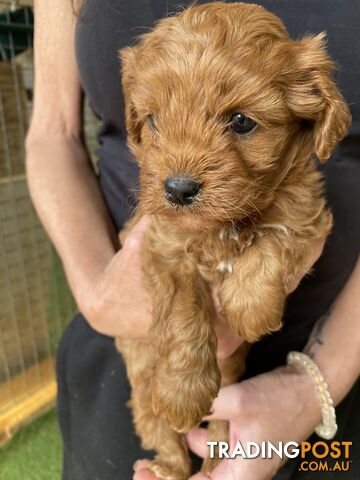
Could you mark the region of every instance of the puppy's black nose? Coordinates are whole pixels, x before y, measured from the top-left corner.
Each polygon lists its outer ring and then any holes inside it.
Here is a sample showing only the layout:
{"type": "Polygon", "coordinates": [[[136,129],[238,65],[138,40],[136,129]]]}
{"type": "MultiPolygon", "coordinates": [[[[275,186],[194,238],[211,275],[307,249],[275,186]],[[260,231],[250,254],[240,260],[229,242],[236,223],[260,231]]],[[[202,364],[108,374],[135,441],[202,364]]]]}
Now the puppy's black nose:
{"type": "Polygon", "coordinates": [[[183,176],[171,176],[166,179],[164,186],[167,200],[173,204],[184,205],[189,205],[194,202],[195,197],[199,191],[200,187],[200,183],[183,176]]]}

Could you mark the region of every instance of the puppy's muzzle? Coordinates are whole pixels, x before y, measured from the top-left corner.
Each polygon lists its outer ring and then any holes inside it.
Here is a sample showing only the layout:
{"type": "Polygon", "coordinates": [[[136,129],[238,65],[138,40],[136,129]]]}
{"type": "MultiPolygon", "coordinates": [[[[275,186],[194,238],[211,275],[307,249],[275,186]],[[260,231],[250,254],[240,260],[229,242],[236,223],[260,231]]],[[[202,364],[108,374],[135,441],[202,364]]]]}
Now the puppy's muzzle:
{"type": "Polygon", "coordinates": [[[165,192],[166,199],[172,204],[184,206],[192,204],[194,202],[195,198],[199,191],[201,185],[196,181],[186,177],[182,176],[171,176],[166,179],[164,184],[165,192]]]}

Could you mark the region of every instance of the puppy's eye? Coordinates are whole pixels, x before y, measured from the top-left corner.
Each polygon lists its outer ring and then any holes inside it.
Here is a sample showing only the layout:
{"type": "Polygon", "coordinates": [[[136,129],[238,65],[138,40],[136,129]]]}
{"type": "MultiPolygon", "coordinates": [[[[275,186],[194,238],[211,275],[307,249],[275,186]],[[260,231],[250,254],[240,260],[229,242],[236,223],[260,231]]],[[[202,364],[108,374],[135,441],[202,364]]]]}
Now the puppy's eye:
{"type": "Polygon", "coordinates": [[[239,112],[235,113],[230,116],[230,120],[228,126],[231,130],[238,134],[244,134],[248,133],[252,131],[256,128],[257,124],[256,122],[249,117],[248,117],[239,112]]]}
{"type": "Polygon", "coordinates": [[[156,124],[156,117],[153,115],[148,115],[147,118],[148,125],[153,134],[158,134],[158,130],[156,124]]]}

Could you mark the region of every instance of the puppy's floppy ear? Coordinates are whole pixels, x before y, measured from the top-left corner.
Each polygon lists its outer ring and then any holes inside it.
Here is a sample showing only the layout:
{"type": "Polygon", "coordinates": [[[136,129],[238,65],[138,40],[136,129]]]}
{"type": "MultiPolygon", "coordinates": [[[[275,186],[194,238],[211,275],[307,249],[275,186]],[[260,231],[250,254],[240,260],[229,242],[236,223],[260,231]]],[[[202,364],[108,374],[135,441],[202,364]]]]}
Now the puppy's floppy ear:
{"type": "Polygon", "coordinates": [[[320,161],[326,161],[330,156],[338,143],[346,135],[351,122],[351,116],[347,104],[332,79],[332,72],[334,68],[334,64],[327,54],[326,49],[326,33],[311,37],[306,37],[299,41],[291,42],[290,52],[293,64],[293,68],[286,85],[288,106],[296,116],[314,122],[314,151],[320,161]]]}
{"type": "Polygon", "coordinates": [[[140,143],[141,124],[139,121],[137,113],[132,99],[136,76],[136,54],[139,47],[128,47],[119,51],[119,56],[121,63],[121,75],[125,104],[125,121],[130,141],[136,143],[140,143]]]}

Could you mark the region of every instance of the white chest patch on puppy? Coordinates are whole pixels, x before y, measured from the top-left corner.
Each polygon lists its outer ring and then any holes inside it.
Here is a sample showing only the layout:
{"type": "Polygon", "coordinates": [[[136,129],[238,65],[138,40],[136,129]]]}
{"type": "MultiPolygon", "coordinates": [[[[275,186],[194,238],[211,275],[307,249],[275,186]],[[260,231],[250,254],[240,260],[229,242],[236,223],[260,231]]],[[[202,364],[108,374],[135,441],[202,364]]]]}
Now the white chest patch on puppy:
{"type": "Polygon", "coordinates": [[[231,273],[233,270],[233,264],[231,260],[226,260],[228,261],[223,261],[219,262],[217,269],[219,271],[223,273],[231,273]]]}
{"type": "Polygon", "coordinates": [[[220,240],[225,241],[223,240],[229,239],[237,241],[239,239],[238,230],[235,226],[231,226],[229,229],[229,227],[225,227],[220,230],[219,236],[220,240]]]}

